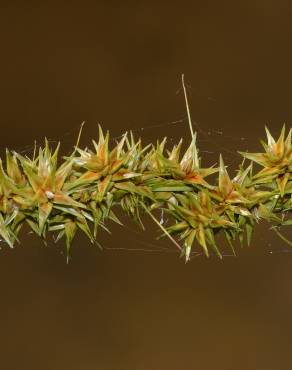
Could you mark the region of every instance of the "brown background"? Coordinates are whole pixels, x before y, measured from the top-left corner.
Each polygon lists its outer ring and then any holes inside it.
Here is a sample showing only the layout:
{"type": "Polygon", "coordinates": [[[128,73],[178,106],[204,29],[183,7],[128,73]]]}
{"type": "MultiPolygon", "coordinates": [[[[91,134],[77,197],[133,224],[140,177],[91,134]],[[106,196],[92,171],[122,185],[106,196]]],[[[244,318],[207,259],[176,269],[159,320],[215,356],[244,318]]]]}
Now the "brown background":
{"type": "MultiPolygon", "coordinates": [[[[292,9],[288,1],[222,1],[164,2],[110,1],[45,3],[26,1],[21,4],[2,0],[0,16],[0,68],[1,154],[7,147],[29,153],[35,139],[40,143],[46,135],[51,141],[62,140],[65,155],[74,144],[81,121],[86,121],[81,145],[88,145],[91,138],[97,137],[97,126],[99,122],[115,136],[131,128],[149,142],[167,135],[175,142],[182,136],[189,138],[186,121],[173,125],[169,123],[186,117],[180,81],[181,72],[186,74],[193,116],[208,137],[200,132],[199,147],[216,153],[202,153],[205,164],[216,162],[220,151],[231,166],[240,162],[237,150],[259,150],[258,138],[264,138],[264,125],[268,124],[274,134],[278,134],[284,121],[291,127],[292,115],[291,93],[292,79],[291,27],[292,9]]],[[[243,252],[239,258],[226,257],[222,262],[215,259],[197,258],[187,265],[174,253],[111,251],[101,252],[81,236],[74,242],[72,261],[67,266],[61,252],[63,245],[46,247],[33,235],[22,235],[22,244],[13,250],[3,246],[0,256],[0,370],[41,370],[78,370],[223,369],[287,370],[292,368],[291,352],[292,256],[266,227],[259,227],[251,247],[243,252]]],[[[157,244],[155,229],[149,224],[149,232],[136,234],[137,228],[129,223],[126,229],[114,226],[112,236],[101,233],[100,242],[109,248],[147,248],[147,243],[157,244]]],[[[174,249],[167,241],[162,244],[174,249]]]]}

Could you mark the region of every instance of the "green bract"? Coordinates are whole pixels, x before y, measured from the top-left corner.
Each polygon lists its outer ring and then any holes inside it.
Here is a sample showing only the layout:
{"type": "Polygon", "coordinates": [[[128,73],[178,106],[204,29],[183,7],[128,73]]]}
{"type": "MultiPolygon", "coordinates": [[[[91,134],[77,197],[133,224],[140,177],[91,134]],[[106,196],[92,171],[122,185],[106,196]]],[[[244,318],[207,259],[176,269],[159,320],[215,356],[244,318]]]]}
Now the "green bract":
{"type": "Polygon", "coordinates": [[[7,150],[5,164],[0,160],[0,236],[12,248],[18,239],[18,234],[25,223],[45,241],[49,231],[56,234],[56,242],[62,237],[66,238],[67,256],[69,256],[71,244],[77,230],[82,230],[92,242],[96,241],[98,227],[106,228],[105,223],[108,219],[120,223],[113,209],[119,206],[143,226],[140,213],[148,213],[160,227],[164,234],[171,239],[188,261],[194,248],[200,248],[208,257],[212,252],[222,258],[221,249],[216,243],[215,238],[221,230],[235,253],[232,241],[238,237],[242,244],[246,234],[246,244],[249,244],[255,226],[261,218],[274,223],[272,227],[282,239],[291,244],[279,231],[280,226],[291,226],[292,192],[292,128],[285,138],[285,125],[278,140],[274,140],[266,127],[267,143],[262,142],[264,153],[241,153],[244,159],[235,177],[230,178],[220,154],[219,167],[202,168],[194,134],[187,150],[182,154],[182,140],[170,150],[165,150],[166,138],[155,145],[142,146],[141,140],[135,141],[133,135],[125,133],[113,148],[109,148],[109,133],[104,134],[100,126],[98,142],[93,141],[93,150],[79,148],[77,144],[71,156],[64,157],[62,163],[58,163],[59,144],[54,151],[49,146],[48,140],[31,159],[7,150]],[[156,209],[165,211],[169,216],[168,222],[163,225],[156,220],[154,214],[156,209]],[[212,184],[206,179],[210,174],[218,178],[212,184]],[[262,167],[256,174],[253,169],[254,163],[262,167]],[[243,167],[246,160],[252,161],[247,167],[243,167]]]}

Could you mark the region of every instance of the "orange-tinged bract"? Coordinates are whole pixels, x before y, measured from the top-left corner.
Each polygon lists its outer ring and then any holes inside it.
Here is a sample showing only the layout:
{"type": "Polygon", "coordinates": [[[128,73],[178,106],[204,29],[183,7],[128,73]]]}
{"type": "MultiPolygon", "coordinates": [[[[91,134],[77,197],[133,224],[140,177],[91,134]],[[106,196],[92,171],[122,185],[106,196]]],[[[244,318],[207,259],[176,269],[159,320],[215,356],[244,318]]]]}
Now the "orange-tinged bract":
{"type": "Polygon", "coordinates": [[[77,144],[71,156],[63,158],[62,163],[58,163],[59,144],[55,150],[51,149],[47,140],[42,148],[31,158],[7,150],[5,165],[0,159],[0,237],[12,248],[18,239],[18,234],[25,223],[45,241],[49,232],[57,234],[55,240],[65,237],[68,258],[72,241],[78,229],[83,231],[89,238],[92,243],[96,242],[98,226],[106,230],[105,221],[110,220],[120,223],[113,209],[119,206],[143,226],[140,213],[147,212],[161,228],[162,232],[171,239],[188,261],[195,248],[200,248],[207,257],[212,252],[222,258],[221,248],[217,245],[215,239],[217,234],[222,231],[235,254],[232,242],[237,236],[243,245],[246,234],[246,244],[250,244],[252,233],[256,224],[262,219],[273,222],[273,228],[282,239],[290,243],[279,231],[279,226],[291,226],[292,192],[292,128],[285,138],[285,125],[277,142],[266,127],[267,143],[262,142],[265,153],[241,153],[244,159],[235,177],[230,178],[220,154],[219,167],[202,168],[196,141],[196,134],[193,135],[190,145],[181,156],[182,140],[170,150],[165,149],[167,140],[143,147],[141,140],[136,141],[132,133],[124,135],[111,149],[109,143],[109,132],[105,135],[99,125],[99,136],[97,142],[93,140],[93,150],[79,148],[77,144]],[[154,215],[157,209],[167,212],[169,216],[168,222],[164,224],[158,223],[154,215]],[[217,179],[211,184],[205,178],[211,175],[217,179]],[[262,166],[256,174],[253,168],[257,165],[262,166]],[[246,160],[252,161],[247,167],[243,167],[246,160]]]}

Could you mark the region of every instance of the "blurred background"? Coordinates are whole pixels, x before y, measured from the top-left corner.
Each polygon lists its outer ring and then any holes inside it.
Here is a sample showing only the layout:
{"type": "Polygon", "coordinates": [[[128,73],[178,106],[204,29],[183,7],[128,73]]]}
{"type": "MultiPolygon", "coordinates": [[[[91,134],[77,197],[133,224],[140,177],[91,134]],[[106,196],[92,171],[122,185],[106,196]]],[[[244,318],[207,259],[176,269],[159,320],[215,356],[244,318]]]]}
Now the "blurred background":
{"type": "MultiPolygon", "coordinates": [[[[259,151],[266,124],[277,137],[283,124],[291,127],[292,116],[291,93],[292,78],[291,65],[292,7],[290,1],[172,1],[119,1],[0,2],[0,99],[1,157],[7,148],[30,155],[35,140],[40,145],[46,136],[54,146],[60,139],[63,155],[68,154],[75,143],[81,122],[86,121],[80,145],[86,147],[97,134],[98,122],[115,137],[130,129],[147,144],[167,136],[170,145],[183,137],[186,145],[190,137],[180,76],[184,73],[203,166],[216,163],[221,152],[231,174],[241,161],[238,150],[259,151]]],[[[12,250],[3,245],[0,254],[0,369],[11,370],[86,370],[223,369],[287,370],[292,368],[290,352],[292,322],[291,309],[292,253],[269,229],[269,225],[259,225],[250,247],[239,251],[239,258],[227,256],[223,259],[198,257],[185,265],[169,241],[156,241],[157,231],[150,221],[146,221],[147,232],[140,232],[136,225],[127,220],[125,228],[110,224],[112,236],[101,231],[99,241],[104,247],[103,253],[80,235],[73,244],[71,262],[66,265],[64,244],[44,246],[36,236],[23,234],[21,244],[12,250]]]]}

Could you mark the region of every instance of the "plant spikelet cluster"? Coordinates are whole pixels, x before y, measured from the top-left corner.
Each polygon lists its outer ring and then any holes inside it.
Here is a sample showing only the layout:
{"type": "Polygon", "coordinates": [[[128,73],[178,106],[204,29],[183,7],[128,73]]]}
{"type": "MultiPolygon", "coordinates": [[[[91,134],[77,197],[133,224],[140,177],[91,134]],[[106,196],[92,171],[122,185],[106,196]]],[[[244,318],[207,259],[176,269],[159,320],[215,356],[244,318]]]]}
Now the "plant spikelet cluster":
{"type": "Polygon", "coordinates": [[[171,239],[184,257],[187,262],[194,248],[201,249],[207,257],[214,253],[222,259],[222,252],[216,242],[216,234],[223,233],[234,253],[233,241],[238,238],[242,244],[249,245],[255,225],[262,219],[273,223],[272,227],[282,239],[291,244],[280,232],[279,228],[283,226],[291,227],[292,191],[292,146],[291,139],[292,129],[285,135],[285,125],[276,141],[266,127],[267,142],[262,142],[263,152],[259,153],[242,152],[243,160],[234,178],[229,176],[221,154],[218,164],[207,168],[202,166],[194,134],[188,148],[183,153],[182,140],[170,150],[166,149],[166,138],[156,144],[142,145],[141,139],[135,140],[134,135],[125,133],[119,141],[111,148],[109,144],[109,133],[104,133],[100,126],[97,142],[93,140],[92,149],[81,149],[78,143],[71,155],[60,159],[59,152],[60,145],[52,149],[47,140],[44,146],[38,149],[31,158],[7,150],[4,164],[0,159],[0,236],[11,248],[18,240],[19,232],[24,224],[45,241],[49,233],[54,233],[56,241],[65,238],[68,257],[73,238],[79,229],[86,234],[93,244],[97,238],[97,232],[100,227],[107,230],[106,223],[109,220],[120,223],[115,211],[118,206],[143,226],[141,219],[147,213],[160,227],[163,234],[171,239]],[[169,215],[167,224],[160,224],[155,217],[156,210],[162,210],[169,215]],[[208,176],[215,179],[210,183],[208,176]]]}

